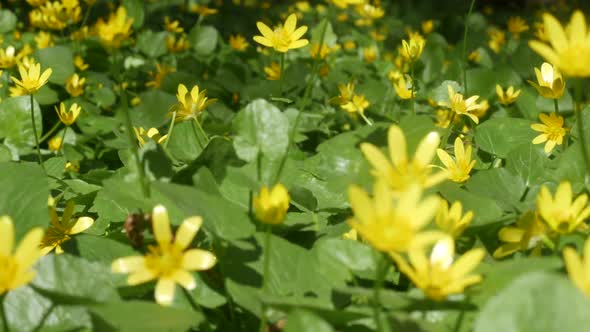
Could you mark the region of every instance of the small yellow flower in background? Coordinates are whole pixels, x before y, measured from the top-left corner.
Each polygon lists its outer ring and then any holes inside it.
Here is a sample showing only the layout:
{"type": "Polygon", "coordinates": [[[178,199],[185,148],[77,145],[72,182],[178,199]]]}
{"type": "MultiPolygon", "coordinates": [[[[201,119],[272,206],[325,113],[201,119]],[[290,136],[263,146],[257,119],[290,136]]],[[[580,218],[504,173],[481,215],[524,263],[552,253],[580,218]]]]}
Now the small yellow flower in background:
{"type": "Polygon", "coordinates": [[[359,146],[365,157],[373,168],[371,172],[373,176],[386,182],[394,192],[398,192],[406,190],[414,185],[418,185],[424,188],[431,187],[447,179],[448,175],[446,171],[440,171],[433,174],[433,167],[430,165],[438,147],[440,142],[440,137],[436,132],[432,132],[423,138],[419,144],[413,157],[409,160],[406,149],[406,139],[400,127],[393,125],[389,128],[388,135],[389,159],[375,146],[369,143],[363,143],[359,146]]]}
{"type": "Polygon", "coordinates": [[[61,136],[53,136],[52,138],[48,140],[48,146],[49,150],[55,152],[60,151],[63,141],[61,136]]]}
{"type": "Polygon", "coordinates": [[[338,84],[338,88],[340,93],[337,97],[331,99],[330,101],[337,104],[342,105],[344,105],[351,101],[353,97],[355,94],[355,86],[352,82],[345,84],[341,84],[343,83],[338,84]]]}
{"type": "Polygon", "coordinates": [[[495,28],[488,31],[489,40],[488,43],[489,48],[493,50],[495,53],[499,53],[506,42],[506,37],[504,32],[495,28]]]}
{"type": "Polygon", "coordinates": [[[558,68],[560,72],[567,76],[580,77],[590,77],[590,33],[584,15],[580,10],[576,10],[571,17],[569,24],[564,28],[555,17],[547,13],[543,15],[543,22],[545,31],[550,41],[550,45],[541,41],[533,40],[529,42],[529,46],[546,60],[558,68]]]}
{"type": "Polygon", "coordinates": [[[361,17],[354,21],[355,25],[360,27],[365,26],[371,26],[375,20],[382,18],[384,15],[384,10],[378,5],[373,5],[367,2],[362,3],[364,4],[359,4],[355,6],[355,12],[361,17]]]}
{"type": "Polygon", "coordinates": [[[165,26],[165,30],[171,33],[181,33],[184,31],[183,27],[180,26],[180,22],[177,20],[171,21],[169,16],[165,16],[164,21],[165,26]]]}
{"type": "Polygon", "coordinates": [[[421,27],[422,31],[424,34],[428,34],[432,32],[434,28],[434,20],[430,19],[431,20],[426,20],[421,23],[421,27]]]}
{"type": "Polygon", "coordinates": [[[364,95],[357,95],[355,94],[350,101],[342,105],[340,107],[351,115],[355,115],[356,114],[360,115],[367,124],[372,125],[372,122],[366,117],[364,113],[365,109],[370,106],[370,102],[366,99],[364,95]]]}
{"type": "Polygon", "coordinates": [[[443,149],[437,149],[437,155],[445,167],[450,179],[455,182],[460,183],[467,181],[470,176],[469,174],[477,161],[471,159],[472,150],[472,146],[468,145],[466,149],[461,138],[457,137],[454,143],[454,148],[455,160],[443,149]]]}
{"type": "Polygon", "coordinates": [[[189,291],[196,287],[196,283],[191,271],[197,271],[208,270],[216,264],[217,259],[213,253],[199,249],[188,249],[191,243],[201,226],[203,221],[201,217],[190,217],[184,220],[173,237],[167,210],[163,205],[157,205],[152,211],[152,226],[157,245],[148,246],[150,252],[145,256],[130,256],[117,259],[113,261],[111,268],[114,273],[130,274],[127,281],[129,285],[137,285],[157,279],[155,294],[156,302],[162,305],[169,305],[173,302],[176,284],[180,285],[189,291]]]}
{"type": "Polygon", "coordinates": [[[559,234],[567,234],[573,232],[578,229],[584,229],[588,226],[583,222],[590,214],[590,208],[587,204],[588,200],[587,194],[579,194],[574,201],[572,189],[570,182],[566,181],[560,183],[553,198],[547,186],[542,186],[537,198],[537,209],[540,216],[551,229],[559,234]]]}
{"type": "Polygon", "coordinates": [[[534,35],[540,40],[544,42],[549,42],[549,39],[545,31],[544,25],[543,22],[536,22],[535,24],[534,22],[535,31],[534,35]]]}
{"type": "Polygon", "coordinates": [[[160,144],[164,142],[168,137],[168,135],[164,135],[162,136],[157,128],[150,128],[146,131],[143,127],[139,127],[139,128],[134,127],[134,131],[140,145],[141,146],[143,146],[146,142],[146,140],[152,140],[158,144],[160,144]]]}
{"type": "Polygon", "coordinates": [[[57,113],[62,123],[67,126],[71,126],[76,120],[80,114],[81,112],[81,108],[77,103],[73,103],[68,110],[66,110],[66,106],[62,101],[59,106],[59,108],[55,107],[57,113]]]}
{"type": "Polygon", "coordinates": [[[20,73],[21,81],[13,76],[10,77],[14,81],[15,85],[28,93],[26,94],[33,94],[37,92],[42,86],[46,84],[52,72],[51,68],[46,69],[42,74],[41,71],[41,65],[38,63],[33,65],[27,70],[24,66],[19,64],[18,68],[20,73]]]}
{"type": "Polygon", "coordinates": [[[463,214],[463,207],[460,201],[456,201],[449,207],[447,200],[442,200],[439,206],[435,219],[436,225],[443,231],[456,240],[470,224],[473,219],[474,215],[472,211],[469,211],[463,214]]]}
{"type": "Polygon", "coordinates": [[[401,54],[408,62],[413,62],[419,59],[423,51],[426,41],[419,33],[415,33],[410,36],[409,42],[405,40],[402,40],[402,50],[401,54]]]}
{"type": "Polygon", "coordinates": [[[518,98],[521,93],[520,89],[515,91],[514,87],[510,86],[504,91],[501,86],[497,84],[496,87],[496,92],[500,102],[504,105],[508,105],[513,103],[518,98]]]}
{"type": "Polygon", "coordinates": [[[235,34],[237,35],[230,35],[229,40],[229,44],[232,49],[236,50],[241,52],[246,50],[249,45],[249,44],[243,36],[239,34],[235,34]]]}
{"type": "MultiPolygon", "coordinates": [[[[55,249],[55,254],[61,254],[64,252],[61,246],[62,244],[70,239],[72,235],[78,234],[88,229],[94,224],[94,220],[89,217],[81,217],[74,220],[72,217],[74,213],[75,205],[73,201],[68,201],[60,219],[53,204],[49,204],[50,218],[50,225],[44,235],[40,245],[43,256],[55,249]]],[[[53,203],[52,199],[49,203],[53,203]]]]}
{"type": "Polygon", "coordinates": [[[439,105],[445,107],[449,108],[458,115],[463,115],[467,116],[477,124],[479,123],[478,117],[473,113],[482,107],[476,102],[479,96],[475,95],[465,100],[463,95],[454,91],[453,87],[449,84],[447,85],[449,102],[444,101],[439,103],[439,105]]]}
{"type": "Polygon", "coordinates": [[[255,36],[253,38],[256,42],[265,46],[274,48],[277,52],[286,52],[291,49],[301,48],[305,46],[310,42],[306,39],[299,39],[307,32],[308,26],[302,26],[296,29],[297,18],[295,14],[290,14],[286,20],[283,26],[279,26],[273,30],[265,24],[261,22],[257,22],[257,26],[262,35],[263,36],[255,36]]]}
{"type": "Polygon", "coordinates": [[[332,0],[328,1],[330,2],[336,6],[336,7],[344,9],[345,8],[352,5],[359,5],[363,4],[366,0],[332,0]]]}
{"type": "Polygon", "coordinates": [[[287,189],[282,184],[278,183],[271,189],[265,186],[261,188],[259,193],[253,198],[253,206],[255,213],[256,219],[263,223],[274,225],[281,224],[284,220],[290,204],[290,196],[287,189]]]}
{"type": "Polygon", "coordinates": [[[579,256],[576,250],[570,247],[566,247],[563,251],[563,256],[568,275],[571,280],[578,289],[583,292],[586,296],[590,297],[590,273],[587,272],[590,271],[590,239],[587,239],[584,244],[583,251],[583,257],[579,256]]]}
{"type": "Polygon", "coordinates": [[[218,10],[214,8],[211,8],[207,6],[198,4],[194,4],[189,8],[189,12],[198,14],[204,17],[216,14],[218,13],[218,10]]]}
{"type": "Polygon", "coordinates": [[[266,79],[269,80],[273,81],[280,80],[281,76],[281,70],[280,65],[276,62],[272,62],[269,64],[270,65],[263,68],[264,71],[267,75],[266,79]]]}
{"type": "Polygon", "coordinates": [[[141,102],[141,97],[139,96],[135,96],[131,99],[130,103],[132,106],[136,106],[140,104],[141,102]]]}
{"type": "Polygon", "coordinates": [[[413,92],[412,83],[410,79],[407,83],[406,81],[403,74],[395,81],[394,80],[393,86],[396,93],[400,98],[404,100],[411,99],[415,97],[416,93],[414,90],[413,92]]]}
{"type": "Polygon", "coordinates": [[[189,49],[190,48],[190,44],[187,38],[186,34],[181,34],[178,39],[173,35],[168,35],[166,38],[166,43],[168,51],[172,53],[180,53],[185,51],[189,49]]]}
{"type": "Polygon", "coordinates": [[[36,44],[39,49],[50,47],[54,45],[53,39],[51,33],[43,31],[40,31],[34,38],[36,44]]]}
{"type": "Polygon", "coordinates": [[[540,70],[535,67],[534,70],[536,75],[537,83],[528,80],[529,83],[538,91],[540,95],[546,98],[555,99],[559,99],[563,95],[565,88],[566,84],[561,74],[557,69],[550,64],[545,61],[541,66],[540,70]]]}
{"type": "Polygon", "coordinates": [[[531,127],[534,130],[541,133],[541,134],[534,138],[532,142],[534,144],[541,144],[546,142],[544,149],[545,153],[549,153],[553,150],[556,145],[561,145],[566,134],[566,130],[563,126],[564,122],[564,118],[554,113],[547,115],[543,113],[539,113],[539,117],[542,123],[543,124],[538,123],[532,124],[531,127]]]}
{"type": "Polygon", "coordinates": [[[43,236],[43,230],[40,228],[35,228],[29,231],[24,237],[13,253],[15,238],[14,224],[11,218],[7,216],[0,216],[0,267],[0,296],[11,290],[18,288],[27,284],[35,277],[35,271],[31,270],[32,265],[42,256],[39,244],[43,236]]]}
{"type": "Polygon", "coordinates": [[[371,63],[375,61],[378,57],[378,51],[377,47],[373,46],[369,46],[371,47],[364,48],[362,49],[363,59],[366,63],[371,63]]]}
{"type": "Polygon", "coordinates": [[[548,235],[548,228],[539,217],[537,213],[529,211],[522,215],[516,223],[515,225],[507,226],[501,228],[498,234],[499,239],[504,243],[493,252],[493,257],[497,259],[505,257],[519,251],[527,251],[533,248],[532,255],[540,255],[543,243],[542,239],[548,235]]]}
{"type": "Polygon", "coordinates": [[[479,51],[477,50],[473,50],[468,56],[468,60],[475,63],[479,63],[481,60],[481,55],[479,51]]]}
{"type": "Polygon", "coordinates": [[[445,234],[438,231],[427,231],[423,230],[432,219],[438,207],[439,199],[435,196],[422,197],[422,192],[418,186],[413,186],[396,198],[384,181],[377,181],[374,187],[374,194],[372,199],[362,188],[355,186],[350,186],[348,192],[349,199],[354,215],[348,222],[351,228],[355,229],[361,237],[377,250],[385,253],[400,252],[406,252],[410,249],[423,246],[435,241],[445,234]]]}
{"type": "Polygon", "coordinates": [[[357,46],[355,41],[351,40],[348,40],[344,42],[343,46],[345,50],[352,50],[356,49],[357,46]]]}
{"type": "Polygon", "coordinates": [[[507,30],[516,38],[518,38],[521,33],[529,30],[529,28],[530,28],[526,22],[522,17],[518,16],[513,16],[508,19],[507,26],[507,30]]]}
{"type": "Polygon", "coordinates": [[[193,118],[197,119],[204,111],[209,106],[217,101],[217,99],[209,99],[206,95],[206,90],[200,90],[196,84],[191,90],[190,93],[184,84],[179,84],[177,92],[177,98],[179,102],[172,108],[172,112],[176,112],[176,122],[188,120],[193,118]]]}
{"type": "Polygon", "coordinates": [[[72,161],[66,163],[64,171],[71,171],[77,173],[80,171],[80,165],[79,161],[72,161]]]}
{"type": "Polygon", "coordinates": [[[86,71],[84,70],[88,69],[89,65],[84,62],[84,60],[80,55],[76,55],[74,58],[74,64],[77,69],[81,71],[86,71]]]}
{"type": "Polygon", "coordinates": [[[80,78],[78,74],[76,73],[75,73],[67,79],[65,89],[66,87],[66,91],[73,97],[81,96],[84,92],[86,80],[86,78],[80,78]]]}
{"type": "Polygon", "coordinates": [[[156,63],[156,68],[155,72],[151,70],[148,74],[152,80],[146,82],[146,86],[149,87],[156,88],[160,88],[165,78],[169,73],[176,72],[176,68],[166,65],[161,65],[158,63],[156,63]]]}
{"type": "Polygon", "coordinates": [[[133,18],[127,16],[127,12],[124,6],[120,6],[115,13],[110,14],[108,21],[105,22],[102,18],[99,18],[94,27],[95,33],[103,44],[104,45],[111,48],[118,48],[121,46],[122,42],[128,39],[132,32],[132,28],[133,18]]]}
{"type": "Polygon", "coordinates": [[[17,62],[19,58],[16,53],[16,49],[12,46],[9,46],[4,49],[5,48],[0,48],[0,68],[4,68],[5,69],[13,67],[17,62]]]}
{"type": "Polygon", "coordinates": [[[316,43],[312,44],[309,52],[311,57],[314,59],[326,59],[327,56],[337,50],[341,48],[340,47],[339,45],[330,46],[325,43],[320,46],[319,43],[316,43]]]}
{"type": "Polygon", "coordinates": [[[450,295],[463,293],[466,287],[479,283],[482,279],[481,275],[471,273],[479,264],[485,256],[485,250],[481,248],[471,249],[454,261],[455,250],[453,238],[447,237],[438,241],[431,250],[429,258],[426,254],[424,248],[414,249],[409,252],[409,265],[404,258],[397,254],[392,254],[392,256],[399,267],[400,271],[407,275],[417,287],[421,289],[428,298],[438,301],[444,300],[450,295]]]}

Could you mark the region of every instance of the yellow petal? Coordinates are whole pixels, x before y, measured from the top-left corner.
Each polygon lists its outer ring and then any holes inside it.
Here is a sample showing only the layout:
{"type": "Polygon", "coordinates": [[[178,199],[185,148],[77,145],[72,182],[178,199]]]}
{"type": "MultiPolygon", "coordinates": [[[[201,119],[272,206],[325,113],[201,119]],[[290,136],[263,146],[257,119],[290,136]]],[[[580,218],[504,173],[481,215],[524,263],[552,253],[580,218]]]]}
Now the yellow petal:
{"type": "Polygon", "coordinates": [[[381,151],[375,146],[371,144],[367,143],[362,143],[360,146],[361,150],[365,157],[368,161],[378,173],[385,175],[389,174],[391,171],[391,164],[381,151]]]}
{"type": "Polygon", "coordinates": [[[520,249],[520,245],[518,244],[513,243],[509,243],[501,246],[494,251],[493,256],[494,258],[498,259],[512,254],[516,252],[520,249]]]}
{"type": "Polygon", "coordinates": [[[254,36],[253,39],[254,41],[258,42],[258,43],[268,47],[273,47],[273,43],[268,39],[264,37],[260,36],[254,36]]]}
{"type": "Polygon", "coordinates": [[[14,226],[11,218],[7,216],[0,216],[0,256],[10,256],[14,245],[14,226]]]}
{"type": "Polygon", "coordinates": [[[508,226],[510,227],[504,227],[499,231],[498,236],[498,237],[501,241],[506,242],[517,243],[521,241],[525,234],[525,232],[522,228],[512,227],[508,226]]]}
{"type": "Polygon", "coordinates": [[[257,22],[256,24],[263,37],[264,37],[270,40],[274,34],[273,30],[268,27],[267,25],[262,22],[257,22]]]}
{"type": "Polygon", "coordinates": [[[154,235],[157,241],[161,246],[169,244],[172,240],[172,236],[169,218],[166,208],[162,205],[158,205],[153,209],[152,216],[152,223],[154,235]]]}
{"type": "Polygon", "coordinates": [[[17,247],[14,256],[18,262],[22,269],[27,269],[41,256],[40,245],[41,240],[43,237],[43,230],[40,228],[34,228],[26,234],[17,247]]]}
{"type": "Polygon", "coordinates": [[[127,280],[128,285],[133,286],[148,282],[153,280],[157,277],[151,270],[143,268],[130,274],[127,280]]]}
{"type": "Polygon", "coordinates": [[[295,41],[290,44],[289,47],[290,49],[294,49],[303,47],[307,45],[308,45],[309,41],[306,39],[301,39],[296,41],[295,41]]]}
{"type": "Polygon", "coordinates": [[[208,251],[203,250],[199,249],[192,249],[185,252],[183,256],[182,263],[182,267],[187,270],[191,271],[195,270],[197,271],[210,269],[212,267],[216,264],[217,259],[214,254],[208,251]]]}
{"type": "Polygon", "coordinates": [[[485,250],[480,248],[476,248],[468,251],[459,258],[453,265],[451,269],[451,275],[455,278],[460,278],[466,275],[472,271],[483,259],[485,255],[485,250]]]}
{"type": "Polygon", "coordinates": [[[545,31],[554,49],[558,52],[562,51],[563,49],[567,48],[568,44],[567,38],[564,30],[562,26],[558,20],[553,16],[546,13],[543,17],[545,31]]]}
{"type": "Polygon", "coordinates": [[[540,55],[547,61],[552,64],[556,65],[559,64],[559,58],[558,56],[552,48],[545,44],[538,41],[532,40],[533,41],[529,41],[529,47],[539,54],[540,55]]]}
{"type": "Polygon", "coordinates": [[[295,30],[297,21],[297,17],[296,14],[292,13],[294,14],[289,15],[286,20],[283,28],[290,34],[292,34],[295,30]]]}
{"type": "Polygon", "coordinates": [[[193,275],[185,270],[177,270],[173,273],[172,278],[175,282],[179,284],[184,288],[188,290],[192,290],[196,287],[196,283],[193,275]]]}
{"type": "Polygon", "coordinates": [[[401,129],[397,125],[393,125],[389,128],[388,135],[388,144],[390,156],[391,159],[396,166],[404,164],[407,162],[407,153],[406,142],[405,137],[401,129]]]}
{"type": "Polygon", "coordinates": [[[570,247],[566,247],[563,251],[564,260],[568,274],[570,278],[576,286],[581,289],[585,289],[586,283],[587,281],[585,277],[584,267],[580,258],[576,251],[570,247]]]}
{"type": "Polygon", "coordinates": [[[188,247],[192,241],[195,235],[201,227],[203,221],[201,217],[191,217],[186,219],[185,219],[178,230],[176,234],[175,241],[175,245],[182,250],[188,247]]]}
{"type": "Polygon", "coordinates": [[[112,272],[117,273],[128,273],[136,271],[144,268],[145,264],[145,260],[143,256],[127,256],[129,257],[124,257],[116,259],[112,262],[111,267],[112,272]]]}
{"type": "Polygon", "coordinates": [[[307,26],[302,26],[298,28],[292,33],[291,38],[293,40],[297,40],[300,38],[307,32],[308,28],[307,26]]]}
{"type": "Polygon", "coordinates": [[[437,149],[437,154],[439,158],[445,167],[449,168],[456,167],[455,162],[450,156],[447,152],[441,149],[437,149]]]}
{"type": "Polygon", "coordinates": [[[576,10],[573,14],[567,29],[568,34],[570,43],[580,43],[580,44],[584,43],[586,38],[587,28],[585,19],[584,15],[580,10],[576,10]]]}
{"type": "Polygon", "coordinates": [[[155,294],[156,302],[161,305],[166,306],[170,306],[174,298],[175,289],[176,287],[175,282],[171,279],[162,278],[158,280],[156,287],[155,294]]]}
{"type": "Polygon", "coordinates": [[[70,229],[69,234],[77,234],[82,232],[86,230],[92,226],[94,222],[93,218],[87,217],[80,217],[76,222],[72,228],[70,229]]]}
{"type": "Polygon", "coordinates": [[[433,158],[440,143],[440,138],[437,132],[430,132],[427,136],[422,139],[417,148],[414,157],[414,161],[419,165],[424,167],[429,165],[432,161],[433,158]]]}
{"type": "Polygon", "coordinates": [[[367,223],[375,218],[375,213],[372,202],[368,195],[364,190],[359,187],[353,185],[349,187],[348,191],[348,195],[350,203],[354,213],[355,217],[364,223],[367,223]]]}

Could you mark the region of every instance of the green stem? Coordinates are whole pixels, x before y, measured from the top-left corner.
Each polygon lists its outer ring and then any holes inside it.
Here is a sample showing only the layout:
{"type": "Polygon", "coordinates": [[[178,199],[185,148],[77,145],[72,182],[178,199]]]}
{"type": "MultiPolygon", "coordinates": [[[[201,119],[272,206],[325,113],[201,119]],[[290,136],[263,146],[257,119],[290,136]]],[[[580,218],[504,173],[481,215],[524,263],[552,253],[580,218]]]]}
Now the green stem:
{"type": "Polygon", "coordinates": [[[41,330],[41,329],[45,324],[48,318],[51,314],[55,308],[56,305],[53,302],[50,307],[48,309],[44,314],[40,321],[37,325],[32,332],[36,332],[41,330]]]}
{"type": "Polygon", "coordinates": [[[590,174],[590,158],[588,154],[587,144],[586,143],[584,127],[582,122],[581,113],[581,105],[582,101],[581,88],[581,83],[582,83],[581,79],[577,79],[575,86],[575,94],[576,98],[575,113],[578,132],[581,150],[583,158],[587,173],[587,175],[590,174]]]}
{"type": "Polygon", "coordinates": [[[452,132],[452,128],[454,127],[454,121],[456,114],[454,111],[451,111],[452,113],[449,124],[445,133],[441,140],[440,145],[441,143],[441,147],[443,150],[446,146],[448,139],[450,136],[452,132]]]}
{"type": "Polygon", "coordinates": [[[59,127],[61,123],[59,120],[50,130],[39,139],[40,143],[44,142],[44,141],[52,135],[59,127]]]}
{"type": "Polygon", "coordinates": [[[194,118],[193,118],[198,128],[205,140],[205,144],[206,146],[209,142],[210,141],[208,136],[202,127],[198,119],[196,117],[194,118]]]}
{"type": "Polygon", "coordinates": [[[279,87],[279,97],[283,97],[283,86],[284,68],[285,54],[283,51],[280,55],[280,68],[279,87]]]}
{"type": "Polygon", "coordinates": [[[461,61],[463,72],[463,76],[464,96],[468,96],[467,73],[466,74],[468,64],[468,60],[466,56],[467,41],[469,25],[469,20],[473,10],[475,2],[475,0],[472,0],[469,9],[468,13],[465,20],[464,29],[464,33],[462,53],[462,57],[461,61]]]}
{"type": "MultiPolygon", "coordinates": [[[[556,115],[559,116],[559,106],[558,99],[553,99],[554,105],[554,110],[556,115]]],[[[562,151],[564,151],[567,149],[568,145],[568,138],[566,134],[563,139],[562,151]]]]}
{"type": "Polygon", "coordinates": [[[164,143],[164,148],[167,148],[168,144],[169,140],[170,141],[175,124],[176,118],[176,112],[175,110],[172,114],[172,118],[169,127],[168,136],[165,142],[164,143]]]}
{"type": "Polygon", "coordinates": [[[65,142],[65,138],[68,127],[69,126],[66,126],[63,131],[61,139],[61,143],[58,152],[58,154],[62,154],[63,156],[63,149],[65,142]]]}
{"type": "Polygon", "coordinates": [[[141,157],[140,157],[138,145],[134,133],[134,129],[132,123],[131,116],[128,109],[127,98],[126,91],[122,90],[121,93],[121,101],[125,120],[126,130],[128,138],[128,142],[130,145],[136,164],[137,171],[140,184],[144,197],[148,198],[151,196],[150,191],[149,184],[146,178],[145,171],[141,157]]]}
{"type": "Polygon", "coordinates": [[[42,159],[41,153],[40,149],[39,138],[37,131],[36,126],[34,111],[34,101],[33,94],[30,94],[31,118],[36,147],[37,154],[39,163],[45,172],[46,172],[42,159]]]}
{"type": "Polygon", "coordinates": [[[199,145],[202,150],[204,149],[203,143],[201,141],[200,136],[198,132],[198,130],[195,124],[195,122],[191,123],[191,125],[193,132],[197,141],[199,145]]]}
{"type": "Polygon", "coordinates": [[[415,92],[415,88],[416,84],[415,84],[414,65],[414,61],[412,61],[410,65],[411,71],[411,78],[412,84],[411,90],[412,104],[412,111],[415,115],[416,112],[415,107],[415,98],[416,100],[415,92]]]}
{"type": "MultiPolygon", "coordinates": [[[[270,257],[271,235],[271,225],[266,225],[264,244],[263,273],[263,282],[262,289],[265,293],[268,289],[268,281],[270,266],[270,257]]],[[[264,303],[262,305],[261,319],[260,332],[266,332],[268,321],[266,315],[266,307],[264,303]]]]}
{"type": "Polygon", "coordinates": [[[557,115],[559,115],[559,108],[558,99],[553,99],[554,103],[554,108],[556,116],[557,115]]]}
{"type": "Polygon", "coordinates": [[[379,332],[385,331],[381,318],[381,304],[380,291],[383,286],[385,275],[387,271],[387,262],[380,252],[379,256],[376,269],[375,281],[373,289],[373,308],[374,318],[376,326],[376,330],[379,332]]]}
{"type": "Polygon", "coordinates": [[[5,310],[4,305],[6,296],[6,292],[4,295],[0,295],[0,319],[2,320],[3,326],[3,331],[6,332],[10,332],[10,329],[8,323],[8,319],[5,310]]]}

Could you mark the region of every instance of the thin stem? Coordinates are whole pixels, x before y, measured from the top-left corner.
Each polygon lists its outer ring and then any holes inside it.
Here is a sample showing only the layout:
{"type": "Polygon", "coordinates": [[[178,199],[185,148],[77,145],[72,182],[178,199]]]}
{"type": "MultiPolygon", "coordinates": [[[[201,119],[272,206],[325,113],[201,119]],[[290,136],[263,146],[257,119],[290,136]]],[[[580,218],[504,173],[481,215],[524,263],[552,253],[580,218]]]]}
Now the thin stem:
{"type": "Polygon", "coordinates": [[[469,20],[473,10],[475,2],[475,0],[472,0],[469,9],[468,13],[465,20],[464,29],[464,33],[462,53],[462,57],[461,61],[463,69],[463,83],[465,96],[469,95],[468,94],[467,73],[466,74],[468,64],[468,60],[466,56],[467,41],[469,25],[469,20]]]}
{"type": "Polygon", "coordinates": [[[169,140],[170,141],[175,124],[176,118],[176,112],[175,110],[172,114],[172,118],[169,127],[168,136],[165,142],[164,143],[164,148],[167,148],[168,144],[169,140]]]}
{"type": "Polygon", "coordinates": [[[9,324],[8,323],[8,319],[5,310],[4,305],[6,296],[6,292],[4,295],[0,295],[0,319],[2,320],[3,326],[3,331],[6,332],[10,332],[9,324]]]}
{"type": "Polygon", "coordinates": [[[581,93],[581,80],[577,78],[575,86],[575,94],[576,98],[575,113],[578,132],[581,150],[584,162],[586,167],[587,175],[590,174],[590,158],[588,154],[588,151],[585,137],[584,126],[582,122],[581,111],[582,96],[581,93]]]}
{"type": "Polygon", "coordinates": [[[39,139],[40,143],[44,142],[44,141],[52,135],[59,127],[61,123],[59,120],[50,130],[39,139]]]}
{"type": "Polygon", "coordinates": [[[454,121],[456,114],[454,111],[450,111],[452,112],[449,124],[446,131],[445,132],[444,136],[441,139],[441,147],[444,149],[446,146],[448,139],[450,136],[452,132],[452,130],[454,126],[454,121]]]}
{"type": "Polygon", "coordinates": [[[149,183],[147,182],[142,160],[139,153],[139,149],[134,134],[134,129],[132,123],[131,116],[128,109],[127,98],[126,90],[121,91],[121,101],[124,115],[127,134],[129,143],[135,160],[140,184],[144,197],[148,198],[151,196],[150,193],[149,183]]]}
{"type": "MultiPolygon", "coordinates": [[[[264,244],[263,273],[263,282],[262,289],[265,293],[268,289],[268,281],[270,266],[270,257],[271,235],[271,225],[266,225],[264,244]]],[[[267,328],[268,322],[265,311],[266,311],[266,307],[263,302],[262,307],[260,332],[265,332],[267,328]]]]}
{"type": "Polygon", "coordinates": [[[65,138],[68,127],[69,126],[66,126],[63,131],[61,139],[61,143],[58,152],[58,154],[62,154],[63,156],[63,149],[65,142],[65,138]]]}
{"type": "Polygon", "coordinates": [[[557,115],[559,115],[559,108],[558,99],[553,99],[554,103],[554,108],[556,116],[557,115]]]}
{"type": "Polygon", "coordinates": [[[373,306],[374,318],[376,326],[377,331],[381,332],[385,331],[383,324],[381,320],[381,306],[380,291],[383,285],[385,274],[387,271],[387,262],[379,252],[379,256],[376,269],[375,281],[373,289],[373,306]]]}
{"type": "MultiPolygon", "coordinates": [[[[553,99],[554,105],[554,110],[556,115],[559,116],[559,106],[558,99],[553,99]]],[[[563,144],[561,147],[562,151],[564,151],[567,149],[568,145],[568,137],[566,136],[564,136],[563,140],[563,144]]]]}
{"type": "Polygon", "coordinates": [[[33,94],[30,94],[31,118],[31,119],[36,146],[36,149],[39,163],[45,172],[46,172],[42,159],[41,153],[40,149],[39,138],[37,131],[36,126],[34,111],[34,101],[33,94]]]}
{"type": "Polygon", "coordinates": [[[283,85],[284,69],[285,53],[283,52],[281,52],[280,57],[280,68],[279,87],[279,97],[283,97],[283,85]]]}
{"type": "Polygon", "coordinates": [[[414,61],[411,61],[410,67],[411,69],[411,79],[412,83],[411,87],[412,105],[412,111],[415,115],[416,112],[415,107],[415,98],[416,100],[415,92],[415,88],[416,84],[415,84],[414,65],[414,61]]]}
{"type": "Polygon", "coordinates": [[[206,146],[209,142],[210,141],[208,136],[202,127],[198,119],[196,117],[194,118],[193,118],[198,128],[205,140],[205,144],[206,146]]]}
{"type": "Polygon", "coordinates": [[[39,331],[45,324],[48,318],[56,307],[55,303],[52,303],[50,307],[48,309],[44,314],[40,321],[37,325],[32,331],[35,332],[39,331]]]}
{"type": "Polygon", "coordinates": [[[195,124],[195,122],[191,123],[191,125],[193,132],[198,143],[201,149],[204,149],[203,143],[201,141],[200,137],[198,133],[198,130],[195,124]]]}

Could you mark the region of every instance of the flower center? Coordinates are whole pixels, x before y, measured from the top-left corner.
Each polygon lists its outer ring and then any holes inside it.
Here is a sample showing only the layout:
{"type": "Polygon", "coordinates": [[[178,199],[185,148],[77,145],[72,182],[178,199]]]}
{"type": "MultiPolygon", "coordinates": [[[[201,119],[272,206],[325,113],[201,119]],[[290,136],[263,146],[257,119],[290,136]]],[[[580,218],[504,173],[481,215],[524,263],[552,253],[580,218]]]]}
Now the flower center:
{"type": "Polygon", "coordinates": [[[556,141],[558,140],[565,135],[565,129],[560,126],[554,125],[549,125],[548,124],[546,133],[549,139],[549,140],[556,141]]]}
{"type": "Polygon", "coordinates": [[[183,251],[171,244],[163,247],[159,246],[149,246],[148,248],[150,252],[145,258],[146,265],[150,270],[154,272],[159,276],[169,276],[177,270],[181,268],[183,257],[183,251]]]}

